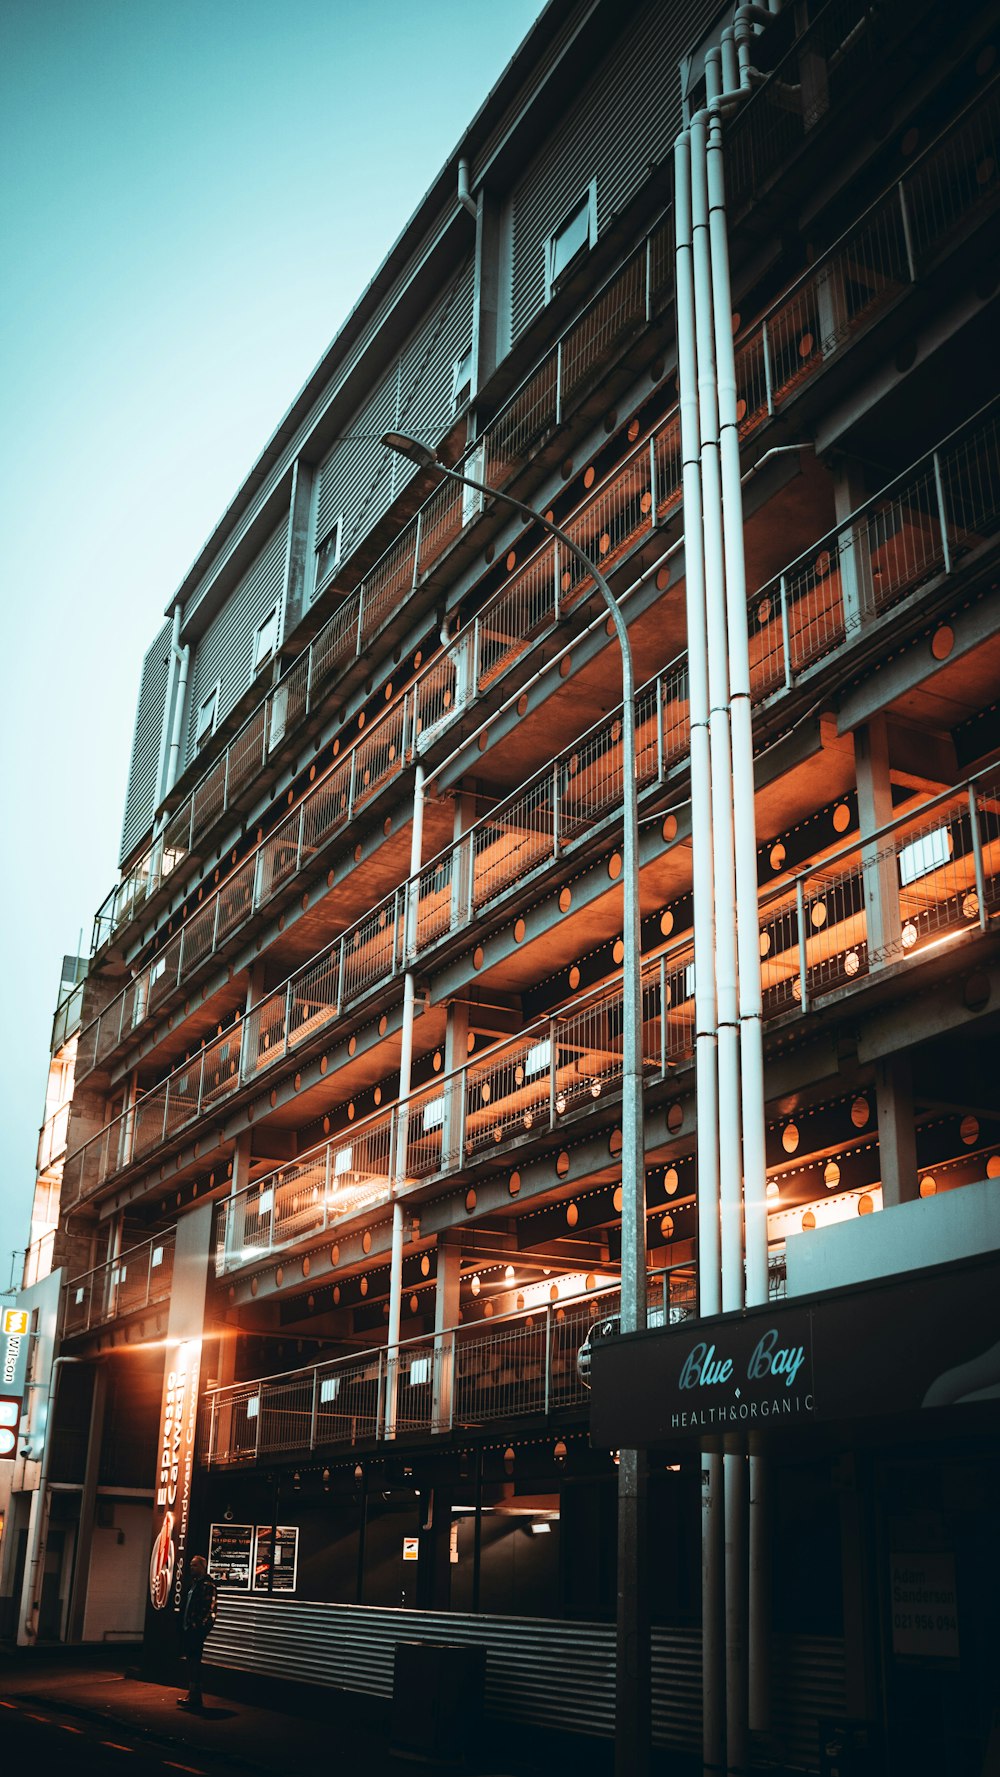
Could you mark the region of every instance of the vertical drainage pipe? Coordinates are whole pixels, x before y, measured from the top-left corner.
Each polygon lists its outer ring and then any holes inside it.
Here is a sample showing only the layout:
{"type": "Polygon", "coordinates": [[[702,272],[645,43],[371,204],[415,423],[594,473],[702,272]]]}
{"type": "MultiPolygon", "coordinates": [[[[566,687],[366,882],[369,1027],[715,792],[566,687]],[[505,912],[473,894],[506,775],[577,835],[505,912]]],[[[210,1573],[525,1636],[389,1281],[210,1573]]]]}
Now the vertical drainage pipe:
{"type": "Polygon", "coordinates": [[[186,644],[181,650],[179,671],[174,705],[171,736],[165,784],[163,794],[168,795],[179,775],[179,762],[181,735],[185,708],[190,657],[190,647],[186,644]]]}
{"type": "Polygon", "coordinates": [[[423,846],[424,768],[419,760],[415,766],[409,878],[406,885],[403,928],[404,989],[396,1125],[396,1143],[393,1161],[393,1215],[391,1244],[384,1436],[388,1439],[395,1437],[398,1397],[398,1354],[401,1320],[402,1271],[404,1236],[404,1210],[401,1193],[405,1184],[415,1005],[415,980],[411,960],[415,947],[415,933],[423,846]]]}
{"type": "Polygon", "coordinates": [[[163,717],[155,789],[155,803],[158,808],[166,792],[165,780],[172,725],[172,711],[177,682],[177,673],[181,657],[180,643],[181,603],[178,599],[172,610],[172,627],[168,658],[168,675],[166,684],[163,717]]]}
{"type": "MultiPolygon", "coordinates": [[[[742,495],[731,284],[726,219],[721,115],[717,108],[711,112],[706,155],[715,344],[718,381],[719,441],[725,567],[733,786],[736,917],[738,956],[743,1200],[746,1260],[746,1296],[750,1305],[767,1302],[767,1236],[763,1049],[752,721],[742,495]]],[[[748,48],[749,20],[741,16],[737,47],[741,53],[748,48]]]]}
{"type": "MultiPolygon", "coordinates": [[[[735,875],[733,817],[730,795],[732,760],[729,720],[729,681],[716,374],[706,160],[707,112],[700,112],[692,122],[692,233],[695,285],[695,311],[708,651],[709,723],[713,793],[711,825],[714,859],[722,1300],[723,1311],[742,1307],[742,1223],[740,1181],[740,1112],[735,875]]],[[[710,103],[718,92],[718,50],[706,56],[706,78],[710,103]]]]}
{"type": "MultiPolygon", "coordinates": [[[[691,143],[686,131],[675,143],[675,219],[678,370],[685,546],[685,590],[688,644],[694,952],[697,1149],[698,1276],[699,1310],[703,1316],[718,1314],[721,1304],[717,1058],[711,759],[710,755],[708,671],[695,324],[691,197],[691,143]]],[[[724,1761],[724,1643],[722,1605],[722,1459],[714,1439],[701,1448],[703,1771],[706,1777],[718,1777],[724,1761]]]]}

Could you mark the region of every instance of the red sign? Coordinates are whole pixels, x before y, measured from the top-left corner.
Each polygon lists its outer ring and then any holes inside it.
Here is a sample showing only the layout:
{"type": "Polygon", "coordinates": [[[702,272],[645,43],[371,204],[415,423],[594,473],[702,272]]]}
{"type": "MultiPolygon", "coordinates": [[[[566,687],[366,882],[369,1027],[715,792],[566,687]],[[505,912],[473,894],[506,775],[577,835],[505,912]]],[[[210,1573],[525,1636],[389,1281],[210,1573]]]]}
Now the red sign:
{"type": "Polygon", "coordinates": [[[0,1459],[12,1460],[16,1455],[17,1436],[22,1407],[21,1398],[17,1396],[0,1396],[0,1459]]]}

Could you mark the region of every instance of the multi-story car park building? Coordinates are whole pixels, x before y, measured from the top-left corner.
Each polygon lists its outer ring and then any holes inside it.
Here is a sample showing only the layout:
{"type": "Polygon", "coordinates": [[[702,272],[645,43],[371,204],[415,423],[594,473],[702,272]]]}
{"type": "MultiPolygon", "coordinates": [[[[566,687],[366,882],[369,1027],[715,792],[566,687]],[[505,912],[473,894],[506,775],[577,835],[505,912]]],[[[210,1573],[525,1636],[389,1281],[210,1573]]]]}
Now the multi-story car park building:
{"type": "MultiPolygon", "coordinates": [[[[552,0],[495,88],[176,591],[143,667],[117,886],[99,911],[82,996],[51,1270],[63,1280],[59,1366],[12,1511],[3,1589],[21,1637],[158,1636],[194,1544],[210,1549],[224,1597],[211,1655],[220,1664],[387,1692],[396,1640],[425,1636],[488,1646],[487,1703],[498,1714],[609,1733],[614,1698],[616,1452],[590,1439],[591,1327],[615,1316],[621,1263],[622,663],[593,580],[541,525],[407,460],[381,441],[400,431],[569,531],[611,583],[636,655],[648,1290],[650,1374],[708,1305],[699,1268],[693,909],[692,723],[699,728],[687,601],[702,529],[685,481],[676,294],[691,237],[678,225],[673,145],[723,80],[746,74],[722,121],[738,452],[755,774],[756,918],[765,1066],[767,1290],[778,1330],[792,1313],[840,1329],[811,1362],[841,1379],[786,1422],[759,1425],[768,1485],[754,1504],[753,1743],[784,1762],[818,1769],[820,1718],[860,1723],[887,1769],[977,1772],[996,1722],[989,1696],[997,1539],[996,1345],[985,1324],[997,1252],[1000,789],[996,236],[999,107],[994,9],[838,0],[719,15],[713,1],[552,0]]],[[[696,1752],[702,1736],[701,1442],[667,1425],[648,1435],[654,1742],[696,1752]]]]}

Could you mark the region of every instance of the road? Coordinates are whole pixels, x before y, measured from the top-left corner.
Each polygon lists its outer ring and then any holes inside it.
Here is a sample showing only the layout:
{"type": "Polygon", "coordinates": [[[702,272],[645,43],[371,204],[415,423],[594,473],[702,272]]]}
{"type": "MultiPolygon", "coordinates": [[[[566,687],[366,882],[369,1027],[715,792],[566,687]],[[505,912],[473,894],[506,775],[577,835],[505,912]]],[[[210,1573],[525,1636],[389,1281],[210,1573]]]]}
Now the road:
{"type": "MultiPolygon", "coordinates": [[[[233,1772],[232,1758],[224,1753],[215,1758],[199,1747],[186,1754],[183,1748],[134,1734],[118,1722],[98,1722],[74,1717],[66,1711],[35,1697],[29,1699],[0,1699],[0,1742],[5,1767],[23,1763],[23,1769],[55,1772],[68,1766],[76,1777],[111,1777],[120,1772],[123,1777],[164,1777],[168,1773],[186,1773],[193,1777],[212,1777],[215,1772],[233,1772]]],[[[212,1715],[227,1715],[232,1712],[221,1705],[212,1715]]],[[[183,1734],[183,1717],[179,1714],[178,1733],[183,1734]]]]}

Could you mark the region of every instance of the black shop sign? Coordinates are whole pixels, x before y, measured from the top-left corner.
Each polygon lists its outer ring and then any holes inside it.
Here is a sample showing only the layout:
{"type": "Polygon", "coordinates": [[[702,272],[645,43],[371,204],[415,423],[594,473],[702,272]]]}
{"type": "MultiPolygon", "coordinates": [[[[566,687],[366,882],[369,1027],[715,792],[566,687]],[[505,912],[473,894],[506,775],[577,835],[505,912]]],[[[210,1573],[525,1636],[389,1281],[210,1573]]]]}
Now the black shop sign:
{"type": "Polygon", "coordinates": [[[731,1431],[766,1430],[828,1420],[965,1407],[1000,1393],[1000,1348],[996,1307],[1000,1294],[1000,1261],[991,1255],[689,1323],[593,1340],[591,1360],[591,1441],[609,1448],[656,1446],[731,1431]]]}

